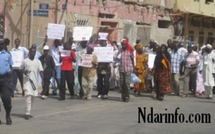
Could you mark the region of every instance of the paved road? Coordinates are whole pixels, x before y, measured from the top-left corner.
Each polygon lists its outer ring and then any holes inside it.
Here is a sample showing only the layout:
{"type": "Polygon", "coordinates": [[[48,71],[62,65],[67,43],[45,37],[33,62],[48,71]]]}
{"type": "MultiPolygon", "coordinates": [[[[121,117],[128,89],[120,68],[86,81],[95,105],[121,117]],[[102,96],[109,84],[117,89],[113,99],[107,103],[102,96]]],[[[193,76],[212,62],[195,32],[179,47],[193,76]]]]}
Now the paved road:
{"type": "MultiPolygon", "coordinates": [[[[13,121],[12,127],[4,124],[0,125],[0,134],[144,134],[157,134],[155,133],[164,134],[214,134],[215,130],[214,128],[215,124],[215,100],[208,100],[201,98],[195,98],[191,96],[187,98],[183,99],[177,96],[173,96],[169,95],[165,96],[165,100],[161,102],[153,99],[151,94],[144,93],[140,96],[136,97],[131,93],[131,98],[129,103],[121,102],[119,93],[111,90],[108,100],[102,100],[95,97],[90,101],[86,101],[77,99],[72,100],[68,99],[64,101],[58,101],[56,97],[50,97],[46,100],[36,99],[33,107],[32,114],[34,118],[26,121],[23,117],[25,103],[25,99],[20,96],[13,99],[13,107],[11,116],[13,121]],[[165,113],[165,109],[168,109],[168,112],[173,112],[174,114],[176,108],[179,107],[178,113],[182,113],[186,116],[191,113],[211,113],[211,123],[207,124],[197,123],[176,123],[174,124],[138,123],[138,107],[146,107],[148,112],[151,106],[154,108],[154,113],[165,113]]],[[[0,117],[5,124],[5,113],[5,112],[2,110],[0,117]]],[[[96,95],[95,90],[92,94],[96,95]]]]}

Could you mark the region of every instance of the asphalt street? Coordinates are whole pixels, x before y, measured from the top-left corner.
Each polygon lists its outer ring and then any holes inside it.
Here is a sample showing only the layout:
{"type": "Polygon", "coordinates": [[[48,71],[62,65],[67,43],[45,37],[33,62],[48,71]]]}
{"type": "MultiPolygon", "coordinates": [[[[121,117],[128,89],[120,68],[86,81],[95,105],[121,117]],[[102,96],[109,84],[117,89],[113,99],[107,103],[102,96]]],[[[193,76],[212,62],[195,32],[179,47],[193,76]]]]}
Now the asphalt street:
{"type": "Polygon", "coordinates": [[[212,100],[208,100],[203,97],[196,98],[192,96],[183,99],[178,96],[166,95],[163,102],[153,99],[153,95],[148,93],[142,93],[140,97],[130,92],[131,99],[128,103],[122,102],[120,98],[121,94],[117,91],[110,91],[108,100],[104,100],[96,98],[97,91],[93,91],[94,98],[90,101],[81,100],[77,98],[73,100],[69,99],[69,94],[65,101],[58,101],[58,96],[50,96],[45,100],[38,98],[35,99],[32,111],[33,119],[27,120],[24,119],[25,98],[18,94],[12,101],[13,106],[11,116],[13,123],[11,126],[5,125],[5,112],[3,106],[0,115],[2,122],[0,126],[0,134],[157,134],[155,133],[164,134],[214,134],[215,118],[215,98],[212,100]],[[138,123],[138,106],[143,110],[145,106],[147,112],[149,113],[152,107],[154,113],[175,113],[176,108],[179,108],[178,113],[187,116],[192,113],[194,114],[209,113],[211,117],[211,123],[153,123],[143,122],[142,118],[140,118],[141,123],[138,123]]]}

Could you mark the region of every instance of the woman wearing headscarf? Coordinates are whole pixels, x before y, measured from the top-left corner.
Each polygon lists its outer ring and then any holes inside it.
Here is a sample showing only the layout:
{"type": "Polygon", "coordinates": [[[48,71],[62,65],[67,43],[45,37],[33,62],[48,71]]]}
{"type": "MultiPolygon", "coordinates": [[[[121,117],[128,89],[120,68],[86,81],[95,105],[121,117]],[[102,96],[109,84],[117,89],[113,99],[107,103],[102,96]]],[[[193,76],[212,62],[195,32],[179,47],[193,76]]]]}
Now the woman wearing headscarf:
{"type": "Polygon", "coordinates": [[[171,91],[170,88],[170,81],[171,65],[170,66],[171,59],[170,55],[167,50],[167,46],[163,44],[162,43],[160,51],[157,54],[155,58],[154,67],[154,80],[155,84],[156,96],[157,99],[162,101],[165,94],[171,91]]]}
{"type": "Polygon", "coordinates": [[[142,92],[146,90],[146,85],[145,78],[147,71],[148,65],[147,67],[148,63],[147,65],[148,61],[148,57],[147,56],[143,51],[143,47],[141,43],[138,43],[135,48],[136,48],[136,65],[134,69],[135,74],[141,79],[141,83],[136,83],[135,86],[135,94],[137,91],[139,95],[141,91],[142,92]]]}

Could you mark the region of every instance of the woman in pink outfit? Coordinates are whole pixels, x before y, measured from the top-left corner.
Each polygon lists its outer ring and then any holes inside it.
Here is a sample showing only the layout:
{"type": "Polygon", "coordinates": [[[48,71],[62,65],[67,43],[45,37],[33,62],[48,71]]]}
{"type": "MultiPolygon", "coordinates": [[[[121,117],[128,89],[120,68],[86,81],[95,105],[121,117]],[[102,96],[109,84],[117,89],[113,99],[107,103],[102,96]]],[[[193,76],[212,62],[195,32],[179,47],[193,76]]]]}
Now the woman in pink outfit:
{"type": "Polygon", "coordinates": [[[202,58],[202,56],[205,50],[205,46],[206,45],[202,46],[200,51],[199,54],[200,58],[200,62],[198,66],[197,76],[197,80],[196,84],[197,82],[196,91],[196,96],[204,95],[204,91],[205,91],[204,87],[203,78],[203,74],[200,74],[199,71],[200,65],[202,61],[203,56],[202,58]]]}

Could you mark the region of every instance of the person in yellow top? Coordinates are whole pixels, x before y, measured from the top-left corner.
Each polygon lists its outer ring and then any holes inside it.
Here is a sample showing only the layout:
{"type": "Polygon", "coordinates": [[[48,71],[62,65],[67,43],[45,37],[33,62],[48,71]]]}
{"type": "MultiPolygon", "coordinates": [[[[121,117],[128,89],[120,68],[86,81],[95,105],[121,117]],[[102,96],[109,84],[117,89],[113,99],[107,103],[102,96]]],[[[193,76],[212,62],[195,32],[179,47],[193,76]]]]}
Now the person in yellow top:
{"type": "Polygon", "coordinates": [[[138,77],[139,78],[141,79],[141,83],[136,83],[135,86],[135,94],[137,91],[139,95],[141,91],[142,92],[146,90],[146,86],[145,77],[147,72],[148,64],[148,59],[147,55],[143,52],[143,47],[141,43],[140,42],[140,38],[139,40],[137,39],[136,43],[138,44],[135,46],[136,52],[136,65],[134,69],[134,72],[138,77]]]}

